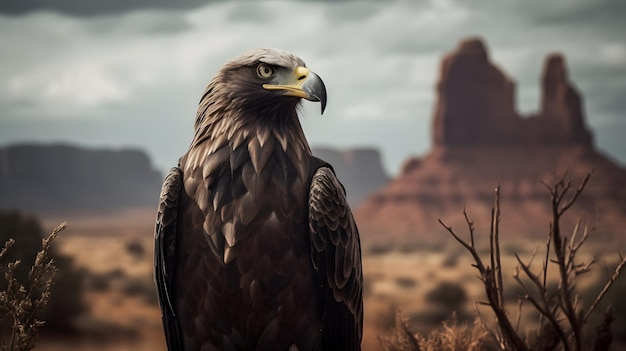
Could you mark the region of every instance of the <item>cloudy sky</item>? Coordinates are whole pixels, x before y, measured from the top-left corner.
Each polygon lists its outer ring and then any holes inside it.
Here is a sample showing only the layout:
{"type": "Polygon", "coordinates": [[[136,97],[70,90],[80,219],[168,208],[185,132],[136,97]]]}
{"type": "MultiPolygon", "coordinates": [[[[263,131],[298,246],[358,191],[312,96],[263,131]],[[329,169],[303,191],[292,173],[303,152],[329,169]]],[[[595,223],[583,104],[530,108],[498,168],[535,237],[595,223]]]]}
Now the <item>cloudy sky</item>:
{"type": "Polygon", "coordinates": [[[379,147],[389,174],[396,174],[406,156],[425,154],[430,147],[430,126],[440,59],[465,37],[480,36],[488,43],[491,60],[517,81],[518,110],[525,113],[536,111],[539,101],[539,77],[544,56],[557,50],[565,55],[573,82],[584,95],[588,123],[594,131],[597,147],[622,164],[626,164],[626,9],[625,0],[490,1],[486,0],[282,1],[134,0],[87,1],[81,0],[1,0],[0,15],[0,146],[16,142],[68,142],[96,147],[138,147],[146,150],[160,169],[168,169],[186,150],[192,135],[193,120],[201,92],[224,61],[253,47],[279,47],[300,55],[324,80],[330,95],[326,114],[319,116],[319,105],[305,102],[301,119],[311,146],[379,147]]]}

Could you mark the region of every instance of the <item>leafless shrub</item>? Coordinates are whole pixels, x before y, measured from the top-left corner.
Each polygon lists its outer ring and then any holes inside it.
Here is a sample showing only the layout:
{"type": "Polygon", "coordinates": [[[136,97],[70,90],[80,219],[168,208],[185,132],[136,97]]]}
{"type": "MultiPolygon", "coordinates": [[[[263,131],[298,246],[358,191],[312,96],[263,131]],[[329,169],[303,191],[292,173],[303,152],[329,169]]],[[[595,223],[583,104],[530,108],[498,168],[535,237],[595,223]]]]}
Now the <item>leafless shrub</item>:
{"type": "Polygon", "coordinates": [[[578,222],[569,239],[562,233],[561,220],[583,191],[592,173],[589,173],[576,188],[563,177],[550,185],[542,183],[549,192],[551,199],[551,219],[545,252],[542,256],[542,266],[537,272],[532,269],[531,264],[538,252],[534,253],[529,260],[525,261],[516,254],[518,265],[514,278],[521,288],[524,295],[519,304],[518,317],[525,302],[529,303],[538,314],[538,329],[533,333],[522,333],[519,329],[519,319],[513,321],[504,304],[504,287],[502,277],[499,224],[500,223],[499,186],[495,189],[495,197],[489,238],[490,242],[489,256],[484,260],[476,248],[474,237],[474,225],[465,210],[464,215],[469,230],[470,242],[463,239],[449,226],[439,219],[441,224],[472,256],[484,287],[487,301],[480,303],[489,307],[496,317],[496,328],[485,327],[503,350],[548,350],[557,349],[581,351],[586,349],[601,350],[608,350],[611,342],[610,326],[612,318],[608,311],[598,327],[595,340],[589,345],[584,344],[586,340],[584,327],[600,302],[617,279],[626,263],[626,257],[619,255],[620,261],[614,270],[612,275],[587,308],[581,307],[576,288],[576,281],[579,276],[590,271],[595,261],[585,262],[578,260],[576,256],[583,245],[594,231],[578,222]],[[555,264],[558,272],[556,289],[550,287],[548,275],[548,264],[555,264]]]}

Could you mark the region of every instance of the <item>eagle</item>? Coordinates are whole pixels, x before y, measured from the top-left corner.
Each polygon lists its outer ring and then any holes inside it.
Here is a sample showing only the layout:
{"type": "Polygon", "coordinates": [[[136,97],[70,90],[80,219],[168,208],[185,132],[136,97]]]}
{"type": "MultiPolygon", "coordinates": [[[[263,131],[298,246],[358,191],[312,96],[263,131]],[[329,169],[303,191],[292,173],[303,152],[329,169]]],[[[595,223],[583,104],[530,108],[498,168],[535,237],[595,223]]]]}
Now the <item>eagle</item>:
{"type": "Polygon", "coordinates": [[[326,88],[320,77],[308,68],[300,57],[279,49],[255,49],[235,57],[224,64],[210,82],[200,100],[195,122],[195,133],[189,149],[166,175],[160,194],[155,232],[154,275],[168,350],[246,350],[306,351],[313,350],[361,350],[363,317],[361,249],[358,230],[347,202],[345,190],[330,164],[313,156],[298,118],[298,112],[302,99],[321,103],[322,114],[326,105],[326,88]]]}

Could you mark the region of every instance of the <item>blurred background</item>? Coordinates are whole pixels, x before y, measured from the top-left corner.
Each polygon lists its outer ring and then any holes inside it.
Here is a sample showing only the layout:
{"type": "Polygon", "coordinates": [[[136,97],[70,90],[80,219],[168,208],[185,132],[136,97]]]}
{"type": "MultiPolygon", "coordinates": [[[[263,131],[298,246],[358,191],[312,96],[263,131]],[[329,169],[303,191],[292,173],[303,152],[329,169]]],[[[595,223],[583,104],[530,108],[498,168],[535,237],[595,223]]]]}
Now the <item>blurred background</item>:
{"type": "MultiPolygon", "coordinates": [[[[626,98],[626,3],[619,0],[529,1],[333,1],[150,1],[4,0],[0,5],[0,194],[2,243],[9,237],[38,245],[38,237],[66,219],[70,226],[54,244],[67,276],[56,287],[68,290],[50,303],[65,312],[49,313],[37,349],[149,350],[164,349],[159,313],[151,278],[154,213],[163,175],[186,150],[192,137],[196,108],[203,89],[225,60],[254,47],[277,47],[296,53],[325,81],[329,93],[326,113],[320,117],[318,105],[304,101],[300,120],[315,154],[334,164],[345,187],[362,234],[365,281],[365,350],[379,350],[378,336],[387,334],[399,309],[414,329],[427,333],[456,311],[460,321],[472,321],[475,301],[484,298],[469,257],[436,221],[440,218],[463,231],[463,207],[474,217],[479,234],[488,233],[494,186],[502,184],[502,232],[507,258],[505,275],[509,281],[515,266],[513,252],[528,256],[544,243],[549,224],[548,195],[539,180],[549,183],[565,173],[577,183],[593,168],[592,180],[565,225],[570,231],[581,214],[601,239],[591,242],[584,258],[598,257],[602,267],[614,265],[624,244],[622,229],[626,223],[626,98]]],[[[611,271],[601,268],[581,284],[583,294],[591,295],[611,271]]],[[[616,324],[618,340],[626,340],[626,306],[615,299],[613,307],[624,310],[616,324]]],[[[513,305],[521,292],[512,289],[509,296],[513,305]]],[[[626,291],[622,278],[613,291],[626,291]]]]}

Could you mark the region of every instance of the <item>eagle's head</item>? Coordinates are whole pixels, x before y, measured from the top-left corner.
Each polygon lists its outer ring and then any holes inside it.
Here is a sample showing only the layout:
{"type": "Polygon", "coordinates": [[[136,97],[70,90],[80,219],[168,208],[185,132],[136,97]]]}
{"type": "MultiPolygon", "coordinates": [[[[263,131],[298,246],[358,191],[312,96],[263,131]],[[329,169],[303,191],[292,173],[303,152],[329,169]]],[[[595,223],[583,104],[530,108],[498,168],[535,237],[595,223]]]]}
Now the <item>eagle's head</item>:
{"type": "Polygon", "coordinates": [[[308,69],[302,59],[284,50],[264,48],[266,49],[254,49],[239,55],[225,63],[209,84],[200,102],[197,122],[230,116],[236,119],[244,118],[263,123],[273,121],[279,121],[296,117],[296,107],[302,99],[321,102],[322,114],[326,105],[326,90],[323,82],[318,75],[308,69]]]}

